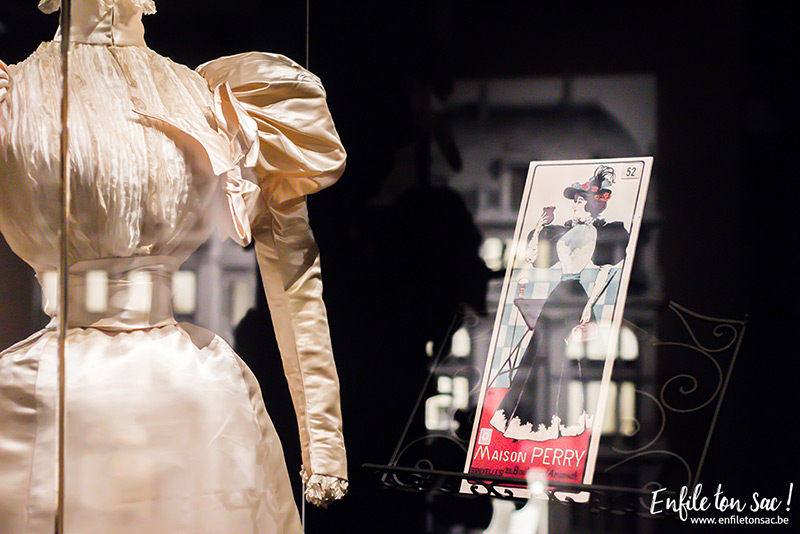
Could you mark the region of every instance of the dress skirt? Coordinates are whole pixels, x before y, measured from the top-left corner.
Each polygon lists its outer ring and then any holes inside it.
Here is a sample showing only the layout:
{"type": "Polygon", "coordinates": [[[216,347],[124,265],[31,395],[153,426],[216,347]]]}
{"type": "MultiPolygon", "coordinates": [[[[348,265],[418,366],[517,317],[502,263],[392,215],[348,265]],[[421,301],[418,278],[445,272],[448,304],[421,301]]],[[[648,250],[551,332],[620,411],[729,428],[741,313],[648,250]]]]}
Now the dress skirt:
{"type": "MultiPolygon", "coordinates": [[[[257,381],[244,363],[220,337],[193,325],[174,325],[127,331],[76,328],[69,331],[67,350],[65,502],[65,530],[67,534],[141,534],[147,532],[162,534],[269,534],[302,532],[278,436],[266,413],[257,381]]],[[[4,534],[53,533],[56,502],[55,487],[56,450],[55,405],[57,397],[57,334],[48,327],[0,354],[0,505],[0,530],[4,534]]]]}
{"type": "MultiPolygon", "coordinates": [[[[497,420],[504,421],[504,426],[517,418],[517,426],[529,425],[534,432],[541,425],[548,426],[554,413],[560,415],[562,421],[566,421],[568,394],[566,386],[552,390],[550,383],[550,368],[560,368],[564,363],[565,349],[551,353],[547,346],[547,336],[541,331],[542,327],[537,323],[527,347],[518,365],[514,370],[510,386],[499,406],[497,420]]],[[[584,308],[588,301],[588,297],[578,278],[563,278],[553,290],[546,300],[539,317],[562,317],[559,321],[560,325],[552,325],[555,331],[571,332],[580,322],[584,308]],[[571,302],[568,308],[564,306],[564,301],[571,302]]]]}

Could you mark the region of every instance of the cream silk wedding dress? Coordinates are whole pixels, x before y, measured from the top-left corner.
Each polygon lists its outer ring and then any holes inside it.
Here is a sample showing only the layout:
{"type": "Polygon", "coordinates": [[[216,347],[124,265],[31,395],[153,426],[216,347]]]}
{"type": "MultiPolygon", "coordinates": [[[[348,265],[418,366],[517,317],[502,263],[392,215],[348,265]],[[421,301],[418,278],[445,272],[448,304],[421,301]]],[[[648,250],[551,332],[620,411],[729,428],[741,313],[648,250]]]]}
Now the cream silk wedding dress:
{"type": "MultiPolygon", "coordinates": [[[[338,388],[323,302],[318,253],[308,223],[305,196],[333,183],[344,169],[345,155],[326,106],[325,93],[318,78],[281,55],[250,53],[222,58],[193,71],[155,53],[145,45],[141,14],[156,11],[152,0],[72,0],[70,114],[71,219],[69,229],[69,329],[66,354],[65,529],[67,534],[200,533],[231,534],[286,534],[302,532],[279,442],[253,375],[225,342],[206,330],[176,322],[171,313],[170,275],[217,228],[243,245],[253,239],[299,424],[307,499],[318,504],[343,496],[347,485],[338,388]],[[108,306],[104,312],[87,306],[84,291],[87,273],[100,270],[108,275],[108,306]]],[[[57,270],[59,225],[60,33],[19,65],[0,64],[0,228],[12,249],[41,275],[57,270]]],[[[51,325],[0,354],[0,533],[52,533],[55,508],[55,404],[57,397],[57,333],[51,325]]],[[[48,13],[59,9],[60,0],[43,0],[39,6],[48,13]]]]}

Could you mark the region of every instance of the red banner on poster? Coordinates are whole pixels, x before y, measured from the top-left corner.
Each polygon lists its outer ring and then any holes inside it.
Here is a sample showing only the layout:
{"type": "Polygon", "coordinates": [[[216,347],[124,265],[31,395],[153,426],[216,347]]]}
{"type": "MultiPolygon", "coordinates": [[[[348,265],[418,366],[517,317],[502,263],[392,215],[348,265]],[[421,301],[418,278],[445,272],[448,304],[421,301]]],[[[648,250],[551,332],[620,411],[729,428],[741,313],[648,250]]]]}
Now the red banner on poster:
{"type": "Polygon", "coordinates": [[[583,480],[583,475],[586,464],[589,440],[591,429],[587,428],[576,436],[562,436],[542,441],[518,440],[508,438],[491,426],[490,420],[506,393],[507,388],[488,388],[479,426],[477,441],[472,454],[470,473],[516,478],[524,485],[525,473],[532,468],[539,468],[544,472],[548,480],[579,483],[583,480]]]}

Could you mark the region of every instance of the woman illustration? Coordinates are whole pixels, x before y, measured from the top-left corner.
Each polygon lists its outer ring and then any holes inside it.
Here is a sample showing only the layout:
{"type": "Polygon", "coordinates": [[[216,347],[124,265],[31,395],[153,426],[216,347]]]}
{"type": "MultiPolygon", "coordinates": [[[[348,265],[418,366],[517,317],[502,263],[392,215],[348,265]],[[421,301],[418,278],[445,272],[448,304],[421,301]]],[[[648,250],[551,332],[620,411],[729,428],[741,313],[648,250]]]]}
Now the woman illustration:
{"type": "Polygon", "coordinates": [[[568,426],[563,424],[567,410],[567,384],[559,384],[554,388],[549,388],[548,369],[550,360],[558,359],[554,368],[563,368],[565,350],[550,351],[545,334],[539,326],[541,316],[554,319],[553,331],[566,331],[565,343],[572,337],[587,341],[598,334],[593,309],[611,281],[611,268],[623,260],[629,235],[621,222],[607,222],[600,218],[611,196],[611,188],[615,180],[615,172],[611,167],[600,165],[586,183],[575,182],[564,190],[564,197],[573,200],[573,216],[562,225],[553,225],[555,207],[546,207],[536,226],[529,236],[525,260],[533,265],[539,258],[540,243],[547,241],[556,252],[556,259],[539,267],[548,268],[558,262],[562,272],[560,281],[549,294],[538,314],[533,310],[539,307],[526,305],[527,298],[515,301],[532,332],[527,348],[518,365],[513,369],[510,387],[490,421],[492,426],[511,439],[541,441],[565,435],[578,435],[591,425],[591,417],[584,410],[579,419],[568,426]],[[598,267],[597,276],[588,293],[580,281],[582,272],[592,264],[598,267]],[[554,399],[549,403],[550,390],[554,399]]]}

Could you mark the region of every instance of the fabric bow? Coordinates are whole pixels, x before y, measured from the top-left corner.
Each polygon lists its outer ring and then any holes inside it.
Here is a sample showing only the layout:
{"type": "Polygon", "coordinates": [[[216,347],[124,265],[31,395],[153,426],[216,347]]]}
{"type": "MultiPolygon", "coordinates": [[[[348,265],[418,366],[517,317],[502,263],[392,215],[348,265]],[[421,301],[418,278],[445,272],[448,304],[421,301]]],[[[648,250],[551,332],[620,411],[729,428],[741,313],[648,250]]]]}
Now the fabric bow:
{"type": "Polygon", "coordinates": [[[133,109],[135,113],[153,121],[193,156],[200,172],[220,177],[220,183],[227,199],[227,215],[222,219],[230,236],[240,245],[247,245],[251,239],[251,231],[248,213],[249,200],[253,199],[261,189],[257,185],[243,177],[240,162],[244,168],[253,168],[257,162],[259,150],[258,131],[256,123],[246,112],[233,95],[229,85],[225,83],[218,86],[214,91],[214,116],[216,120],[216,130],[198,127],[181,118],[169,118],[133,109]]]}

